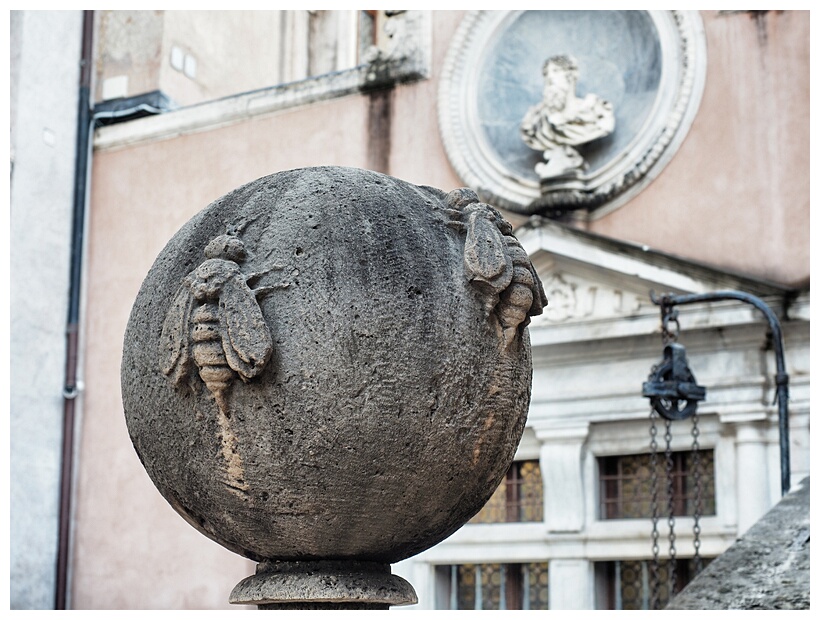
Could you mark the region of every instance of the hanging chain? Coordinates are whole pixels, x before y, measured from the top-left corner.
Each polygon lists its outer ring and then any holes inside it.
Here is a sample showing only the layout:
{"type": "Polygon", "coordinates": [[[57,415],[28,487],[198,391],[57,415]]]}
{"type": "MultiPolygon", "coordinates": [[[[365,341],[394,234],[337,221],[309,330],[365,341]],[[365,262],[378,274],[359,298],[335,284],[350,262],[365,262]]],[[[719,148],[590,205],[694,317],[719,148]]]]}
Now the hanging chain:
{"type": "Polygon", "coordinates": [[[692,464],[695,494],[694,505],[694,512],[693,516],[694,520],[693,531],[694,557],[694,571],[695,575],[699,574],[702,569],[702,559],[700,555],[700,545],[701,547],[700,534],[701,530],[699,522],[702,512],[702,478],[699,440],[698,417],[696,412],[692,417],[693,422],[692,431],[692,448],[693,460],[692,464]]]}
{"type": "MultiPolygon", "coordinates": [[[[659,501],[659,492],[657,426],[658,413],[650,406],[650,449],[652,532],[652,549],[653,557],[651,573],[650,609],[656,610],[660,608],[660,593],[661,577],[659,553],[659,540],[658,523],[660,514],[659,501]]],[[[669,342],[676,342],[679,329],[677,318],[677,310],[671,306],[661,303],[662,325],[662,341],[665,347],[669,342]],[[670,330],[669,325],[671,321],[677,326],[674,332],[670,330]]],[[[667,483],[670,478],[668,470],[671,457],[669,453],[669,422],[667,419],[666,423],[667,442],[666,458],[667,466],[667,483]]],[[[668,488],[666,493],[671,497],[668,488]]],[[[671,529],[669,534],[673,535],[671,529]]]]}
{"type": "Polygon", "coordinates": [[[670,342],[677,342],[680,329],[680,325],[678,319],[678,310],[672,306],[662,302],[661,307],[662,333],[662,341],[664,345],[668,344],[670,342]],[[675,330],[671,331],[669,327],[670,322],[675,324],[675,330]]]}
{"type": "Polygon", "coordinates": [[[668,512],[669,538],[668,595],[670,600],[674,596],[676,583],[676,549],[675,544],[676,536],[674,531],[675,521],[674,513],[675,503],[673,477],[673,460],[671,448],[671,420],[665,420],[666,429],[665,433],[666,481],[667,503],[668,512]]]}
{"type": "MultiPolygon", "coordinates": [[[[659,536],[658,532],[660,481],[657,434],[657,421],[659,413],[665,420],[665,487],[668,522],[669,556],[666,573],[666,599],[671,600],[675,595],[677,588],[677,559],[675,525],[676,504],[682,501],[687,508],[688,497],[682,494],[676,495],[676,487],[681,487],[676,477],[687,472],[676,472],[672,449],[672,419],[683,419],[691,415],[693,419],[692,436],[692,456],[691,473],[694,484],[693,516],[694,568],[696,574],[702,570],[700,520],[703,510],[703,487],[702,462],[699,443],[698,417],[696,411],[696,401],[704,398],[705,390],[695,385],[702,393],[685,392],[686,408],[675,411],[681,401],[679,395],[662,396],[654,401],[650,413],[650,472],[652,521],[652,552],[653,556],[651,576],[650,609],[658,609],[661,603],[661,575],[659,555],[659,536]],[[681,414],[676,418],[673,413],[681,414]]],[[[694,385],[694,378],[688,368],[682,346],[677,344],[680,328],[677,309],[664,298],[660,303],[662,327],[661,332],[666,363],[672,363],[673,377],[676,381],[690,381],[694,385]],[[681,364],[685,367],[675,369],[674,363],[681,364]]],[[[654,391],[668,379],[665,366],[656,366],[650,375],[651,382],[645,383],[644,394],[652,398],[654,391]]]]}
{"type": "Polygon", "coordinates": [[[650,405],[650,481],[652,524],[652,547],[653,559],[651,567],[651,578],[650,609],[654,610],[659,609],[659,596],[660,578],[658,522],[659,518],[658,495],[658,472],[657,443],[657,431],[656,422],[659,414],[650,405]]]}

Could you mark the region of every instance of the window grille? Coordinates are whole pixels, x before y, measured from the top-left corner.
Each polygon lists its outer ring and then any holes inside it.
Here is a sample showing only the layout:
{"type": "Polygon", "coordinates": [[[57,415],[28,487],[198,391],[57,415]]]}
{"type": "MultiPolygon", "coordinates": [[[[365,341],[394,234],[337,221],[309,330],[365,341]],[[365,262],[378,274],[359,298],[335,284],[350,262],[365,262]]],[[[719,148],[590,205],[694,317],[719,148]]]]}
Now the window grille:
{"type": "Polygon", "coordinates": [[[543,487],[539,462],[535,460],[514,462],[511,466],[502,482],[482,509],[469,523],[537,522],[543,520],[543,487]]]}
{"type": "MultiPolygon", "coordinates": [[[[600,519],[652,518],[650,454],[644,454],[604,457],[598,458],[599,475],[600,519]]],[[[673,452],[672,479],[674,511],[675,516],[693,516],[695,506],[695,488],[693,472],[693,451],[673,452]]],[[[715,515],[714,454],[712,450],[700,450],[702,496],[701,515],[715,515]]],[[[661,516],[666,515],[667,497],[666,469],[663,463],[663,455],[659,455],[658,480],[658,504],[661,516]]]]}
{"type": "Polygon", "coordinates": [[[536,563],[443,565],[436,568],[438,586],[436,605],[437,609],[480,610],[548,610],[548,563],[544,562],[536,563]]]}
{"type": "MultiPolygon", "coordinates": [[[[615,610],[649,610],[650,596],[651,560],[617,560],[619,561],[599,562],[595,563],[596,586],[596,608],[615,610]]],[[[691,580],[695,574],[694,560],[678,558],[676,565],[676,585],[674,594],[680,592],[691,580]]],[[[670,600],[669,583],[669,560],[661,560],[659,570],[660,576],[659,599],[660,609],[664,608],[670,600]]],[[[702,558],[704,568],[712,558],[702,558]]]]}

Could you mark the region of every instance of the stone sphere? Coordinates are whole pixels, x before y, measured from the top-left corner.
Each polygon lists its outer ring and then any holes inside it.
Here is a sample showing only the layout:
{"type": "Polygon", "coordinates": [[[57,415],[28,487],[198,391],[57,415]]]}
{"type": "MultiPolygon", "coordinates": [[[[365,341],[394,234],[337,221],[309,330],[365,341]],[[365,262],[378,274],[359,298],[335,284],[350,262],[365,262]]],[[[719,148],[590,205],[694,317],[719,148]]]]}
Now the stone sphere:
{"type": "Polygon", "coordinates": [[[482,507],[508,470],[523,431],[530,399],[531,361],[526,323],[509,318],[538,312],[545,299],[530,264],[504,220],[468,190],[444,191],[353,168],[322,167],[287,171],[258,179],[220,198],[191,219],[165,246],[145,279],[132,310],[125,336],[121,373],[124,408],[130,436],[147,473],[166,500],[194,527],[225,547],[254,560],[347,559],[393,563],[417,553],[448,537],[482,507]]]}

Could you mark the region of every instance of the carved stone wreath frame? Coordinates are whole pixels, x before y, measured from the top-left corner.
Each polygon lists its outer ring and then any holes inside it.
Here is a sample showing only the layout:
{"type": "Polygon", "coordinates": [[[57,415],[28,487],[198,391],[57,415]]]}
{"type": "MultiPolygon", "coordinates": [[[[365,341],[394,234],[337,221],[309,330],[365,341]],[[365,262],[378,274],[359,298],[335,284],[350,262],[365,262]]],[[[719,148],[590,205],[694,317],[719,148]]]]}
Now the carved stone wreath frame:
{"type": "Polygon", "coordinates": [[[653,28],[662,64],[656,91],[648,115],[626,147],[608,155],[606,162],[574,179],[553,181],[543,191],[534,175],[529,177],[509,164],[492,142],[479,120],[479,82],[488,65],[491,51],[504,43],[503,37],[524,11],[471,11],[465,17],[453,38],[445,60],[439,88],[438,111],[441,135],[449,160],[464,183],[478,192],[483,200],[514,212],[526,214],[585,209],[591,218],[597,218],[621,206],[648,185],[670,161],[683,141],[695,117],[705,84],[706,64],[706,45],[702,19],[697,11],[645,11],[653,28]]]}

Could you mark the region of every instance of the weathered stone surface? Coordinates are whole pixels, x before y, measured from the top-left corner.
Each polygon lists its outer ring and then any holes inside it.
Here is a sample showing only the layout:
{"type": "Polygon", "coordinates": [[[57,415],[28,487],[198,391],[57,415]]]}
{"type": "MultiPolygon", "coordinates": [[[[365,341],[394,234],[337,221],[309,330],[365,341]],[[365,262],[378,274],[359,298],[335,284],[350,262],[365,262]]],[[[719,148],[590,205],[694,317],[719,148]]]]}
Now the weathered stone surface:
{"type": "Polygon", "coordinates": [[[506,472],[523,430],[530,397],[531,363],[526,323],[546,303],[540,284],[505,221],[467,189],[447,194],[368,171],[327,167],[281,172],[240,187],[203,210],[179,231],[157,258],[136,299],[126,332],[122,369],[123,401],[131,439],[151,479],[170,504],[197,529],[229,549],[255,560],[350,560],[389,563],[411,556],[447,537],[481,508],[506,472]]]}
{"type": "Polygon", "coordinates": [[[705,609],[718,610],[741,609],[810,609],[810,503],[809,478],[805,478],[797,488],[787,495],[730,548],[716,559],[670,602],[666,609],[705,609]]]}
{"type": "Polygon", "coordinates": [[[236,586],[230,595],[230,602],[237,604],[255,604],[268,608],[294,609],[307,608],[315,609],[317,605],[326,605],[330,608],[350,608],[355,605],[370,609],[418,603],[418,599],[411,585],[401,577],[391,574],[390,565],[370,562],[308,561],[284,562],[274,561],[260,563],[256,574],[245,579],[236,586]],[[310,601],[310,607],[301,607],[305,601],[310,601]]]}

